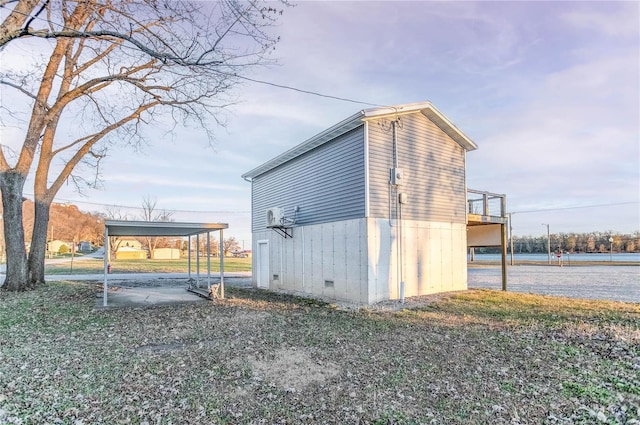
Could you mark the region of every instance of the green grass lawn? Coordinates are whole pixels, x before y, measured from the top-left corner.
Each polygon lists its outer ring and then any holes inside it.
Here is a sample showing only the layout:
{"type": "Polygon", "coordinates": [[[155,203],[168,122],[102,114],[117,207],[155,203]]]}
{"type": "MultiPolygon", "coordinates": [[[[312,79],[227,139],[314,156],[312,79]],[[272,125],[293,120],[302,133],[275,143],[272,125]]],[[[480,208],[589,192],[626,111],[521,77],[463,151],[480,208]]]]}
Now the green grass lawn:
{"type": "MultiPolygon", "coordinates": [[[[188,270],[188,263],[187,259],[172,260],[113,260],[111,263],[111,273],[186,273],[188,270]]],[[[80,261],[74,261],[73,266],[73,274],[90,274],[103,272],[104,263],[102,259],[84,259],[80,261]]],[[[224,268],[226,272],[238,272],[251,271],[251,258],[236,258],[230,257],[224,259],[224,268]]],[[[46,265],[46,274],[69,274],[71,267],[71,261],[63,263],[46,265]]],[[[219,258],[211,258],[211,271],[219,272],[219,258]]],[[[200,272],[207,271],[207,263],[206,258],[200,258],[200,272]]],[[[192,273],[196,271],[196,261],[192,258],[191,269],[192,273]]]]}
{"type": "Polygon", "coordinates": [[[340,310],[334,305],[252,289],[227,288],[227,299],[188,305],[93,311],[99,286],[70,282],[56,282],[26,293],[0,293],[0,424],[113,424],[117,423],[150,424],[339,424],[638,424],[640,412],[640,304],[588,301],[483,290],[467,291],[443,297],[419,308],[394,311],[377,309],[340,310]]]}

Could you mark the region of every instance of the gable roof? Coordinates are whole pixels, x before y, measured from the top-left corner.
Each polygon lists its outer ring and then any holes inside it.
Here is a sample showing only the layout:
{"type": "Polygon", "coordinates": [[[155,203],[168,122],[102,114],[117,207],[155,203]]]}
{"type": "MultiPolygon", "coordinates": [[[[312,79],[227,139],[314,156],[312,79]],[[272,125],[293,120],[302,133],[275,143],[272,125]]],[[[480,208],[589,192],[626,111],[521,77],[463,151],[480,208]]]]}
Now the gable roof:
{"type": "Polygon", "coordinates": [[[387,116],[398,116],[420,112],[429,119],[451,138],[467,151],[475,150],[479,147],[469,138],[429,101],[392,106],[364,109],[292,148],[246,173],[242,175],[242,179],[249,180],[275,168],[291,160],[360,126],[367,120],[383,118],[387,116]]]}

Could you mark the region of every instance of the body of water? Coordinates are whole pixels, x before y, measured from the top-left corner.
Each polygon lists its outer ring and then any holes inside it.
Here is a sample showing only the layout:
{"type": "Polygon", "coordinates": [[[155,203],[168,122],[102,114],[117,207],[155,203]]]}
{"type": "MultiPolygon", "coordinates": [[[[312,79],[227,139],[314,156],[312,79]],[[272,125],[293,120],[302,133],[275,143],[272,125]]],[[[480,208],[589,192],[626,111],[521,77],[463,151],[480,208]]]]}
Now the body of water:
{"type": "MultiPolygon", "coordinates": [[[[586,262],[590,261],[605,262],[609,261],[618,262],[640,262],[640,253],[614,253],[610,255],[609,253],[588,253],[572,254],[562,253],[562,259],[565,264],[571,261],[575,261],[586,262]]],[[[539,253],[534,254],[514,253],[514,261],[531,261],[546,262],[548,258],[546,253],[541,254],[539,253]]],[[[475,261],[500,261],[501,258],[500,254],[475,254],[475,261]]],[[[557,261],[556,254],[552,252],[552,260],[557,261]]],[[[507,253],[507,260],[510,261],[511,256],[507,253]]],[[[467,257],[470,261],[470,256],[467,257]]]]}
{"type": "MultiPolygon", "coordinates": [[[[579,298],[631,302],[640,303],[640,266],[605,266],[599,265],[575,267],[567,267],[531,265],[516,265],[507,267],[507,290],[509,291],[579,298]]],[[[501,289],[502,282],[500,266],[468,268],[468,288],[476,288],[501,289]]]]}

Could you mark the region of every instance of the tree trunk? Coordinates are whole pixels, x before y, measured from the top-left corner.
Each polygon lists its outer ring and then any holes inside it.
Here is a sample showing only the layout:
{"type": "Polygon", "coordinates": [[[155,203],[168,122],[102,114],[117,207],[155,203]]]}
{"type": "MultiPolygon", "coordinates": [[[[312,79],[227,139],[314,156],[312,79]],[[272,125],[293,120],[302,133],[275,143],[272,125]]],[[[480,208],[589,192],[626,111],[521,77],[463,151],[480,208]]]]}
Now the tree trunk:
{"type": "Polygon", "coordinates": [[[28,259],[29,277],[30,285],[35,286],[45,283],[45,258],[47,241],[48,229],[50,206],[50,202],[40,200],[36,199],[35,204],[35,212],[31,246],[28,259]]]}
{"type": "Polygon", "coordinates": [[[7,259],[7,264],[6,275],[4,283],[1,289],[9,291],[23,291],[29,289],[27,261],[23,223],[23,212],[22,208],[23,200],[23,187],[27,176],[13,171],[0,172],[0,187],[2,194],[4,231],[7,259]]]}

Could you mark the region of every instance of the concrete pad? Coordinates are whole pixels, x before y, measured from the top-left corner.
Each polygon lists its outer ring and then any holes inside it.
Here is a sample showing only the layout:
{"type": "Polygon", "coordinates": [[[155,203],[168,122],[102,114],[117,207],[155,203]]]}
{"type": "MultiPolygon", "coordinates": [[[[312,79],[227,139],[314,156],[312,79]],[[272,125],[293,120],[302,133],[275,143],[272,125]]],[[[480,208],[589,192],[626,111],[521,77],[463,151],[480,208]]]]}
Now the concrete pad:
{"type": "Polygon", "coordinates": [[[144,287],[134,288],[120,287],[109,290],[107,300],[107,307],[103,307],[103,297],[101,292],[96,300],[96,309],[111,308],[134,307],[161,305],[171,305],[187,303],[207,302],[207,300],[193,293],[187,291],[185,287],[144,287]]]}

